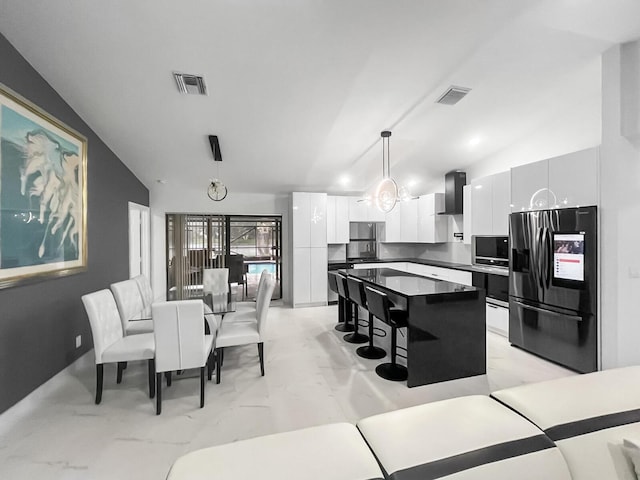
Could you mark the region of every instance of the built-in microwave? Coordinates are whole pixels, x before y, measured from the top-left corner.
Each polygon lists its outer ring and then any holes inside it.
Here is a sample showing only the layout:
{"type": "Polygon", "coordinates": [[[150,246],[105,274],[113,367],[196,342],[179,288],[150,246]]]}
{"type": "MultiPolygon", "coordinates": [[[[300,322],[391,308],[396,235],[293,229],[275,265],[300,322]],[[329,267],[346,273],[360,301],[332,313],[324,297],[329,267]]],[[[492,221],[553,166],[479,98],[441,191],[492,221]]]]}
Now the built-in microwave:
{"type": "Polygon", "coordinates": [[[472,263],[482,265],[486,265],[508,267],[509,261],[509,240],[507,236],[480,236],[474,235],[472,238],[472,263]]]}

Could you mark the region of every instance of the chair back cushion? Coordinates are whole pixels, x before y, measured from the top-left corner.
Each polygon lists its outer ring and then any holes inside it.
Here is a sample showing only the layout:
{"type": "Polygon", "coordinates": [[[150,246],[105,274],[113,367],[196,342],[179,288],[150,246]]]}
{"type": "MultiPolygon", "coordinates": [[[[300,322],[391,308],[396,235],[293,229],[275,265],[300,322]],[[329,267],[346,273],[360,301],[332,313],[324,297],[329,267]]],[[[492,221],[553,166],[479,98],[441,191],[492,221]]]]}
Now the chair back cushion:
{"type": "Polygon", "coordinates": [[[208,268],[203,270],[203,291],[204,295],[209,294],[216,295],[221,294],[225,294],[229,292],[229,268],[208,268]]]}
{"type": "Polygon", "coordinates": [[[203,301],[199,300],[183,300],[158,303],[152,304],[152,316],[154,324],[154,334],[156,346],[156,372],[162,372],[201,367],[204,365],[208,354],[205,350],[204,315],[203,301]]]}
{"type": "Polygon", "coordinates": [[[335,293],[339,294],[338,285],[338,274],[334,272],[328,272],[328,285],[331,291],[335,293]]]}
{"type": "Polygon", "coordinates": [[[256,299],[261,289],[264,288],[264,285],[267,278],[270,274],[269,273],[266,269],[263,269],[261,273],[258,285],[256,295],[256,299]]]}
{"type": "Polygon", "coordinates": [[[153,302],[153,292],[149,280],[146,276],[141,274],[133,278],[137,285],[139,289],[143,302],[143,308],[149,308],[153,302]]]}
{"type": "Polygon", "coordinates": [[[123,331],[126,332],[129,321],[139,315],[144,309],[143,299],[136,281],[132,279],[127,280],[115,283],[110,286],[114,298],[120,315],[123,331]]]}
{"type": "Polygon", "coordinates": [[[390,323],[390,315],[389,311],[390,307],[390,303],[388,297],[385,293],[370,287],[366,286],[365,291],[367,306],[368,311],[373,315],[386,323],[390,323]]]}
{"type": "Polygon", "coordinates": [[[262,337],[266,324],[267,317],[273,291],[275,287],[275,280],[271,274],[267,274],[262,291],[260,292],[256,301],[256,309],[258,333],[262,337]]]}
{"type": "Polygon", "coordinates": [[[110,290],[105,289],[82,296],[82,301],[88,316],[92,333],[95,353],[95,360],[97,365],[103,363],[102,358],[103,352],[110,346],[123,338],[123,330],[116,303],[110,290]]]}
{"type": "Polygon", "coordinates": [[[348,298],[348,290],[346,278],[343,274],[339,273],[336,274],[336,275],[338,294],[342,297],[346,299],[348,298]]]}
{"type": "Polygon", "coordinates": [[[364,289],[364,283],[360,280],[353,277],[347,277],[347,281],[348,289],[349,299],[355,302],[359,306],[366,309],[366,295],[364,289]]]}

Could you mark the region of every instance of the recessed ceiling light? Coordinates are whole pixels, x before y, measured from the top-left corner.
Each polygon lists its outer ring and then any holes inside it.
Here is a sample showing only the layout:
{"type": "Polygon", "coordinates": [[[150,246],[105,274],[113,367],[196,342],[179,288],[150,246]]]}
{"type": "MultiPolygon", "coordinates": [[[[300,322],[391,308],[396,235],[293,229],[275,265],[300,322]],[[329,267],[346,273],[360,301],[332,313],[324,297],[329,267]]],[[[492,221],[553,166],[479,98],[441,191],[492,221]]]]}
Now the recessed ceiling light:
{"type": "Polygon", "coordinates": [[[347,174],[343,175],[339,178],[339,183],[343,186],[347,186],[351,183],[351,179],[347,174]]]}
{"type": "Polygon", "coordinates": [[[477,146],[481,143],[482,139],[480,136],[475,136],[471,138],[468,143],[469,147],[472,148],[477,146]]]}
{"type": "Polygon", "coordinates": [[[412,178],[406,183],[408,187],[412,187],[416,186],[419,182],[419,180],[414,178],[412,178]]]}

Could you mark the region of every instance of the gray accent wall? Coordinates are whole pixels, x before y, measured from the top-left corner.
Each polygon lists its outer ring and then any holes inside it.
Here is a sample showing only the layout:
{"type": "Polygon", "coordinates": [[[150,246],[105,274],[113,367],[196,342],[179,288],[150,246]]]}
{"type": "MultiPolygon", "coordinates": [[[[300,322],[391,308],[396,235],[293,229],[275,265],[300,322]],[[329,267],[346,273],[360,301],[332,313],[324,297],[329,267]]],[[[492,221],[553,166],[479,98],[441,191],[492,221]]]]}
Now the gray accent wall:
{"type": "MultiPolygon", "coordinates": [[[[81,300],[82,294],[108,287],[110,283],[128,278],[128,201],[149,206],[149,191],[73,110],[0,33],[0,82],[87,137],[88,141],[88,270],[84,273],[0,290],[0,413],[9,408],[92,348],[92,341],[89,324],[81,300]],[[75,349],[75,335],[82,335],[82,348],[75,349]]],[[[93,403],[94,387],[87,384],[86,402],[93,403]]],[[[108,383],[111,376],[106,372],[105,379],[108,383]]]]}

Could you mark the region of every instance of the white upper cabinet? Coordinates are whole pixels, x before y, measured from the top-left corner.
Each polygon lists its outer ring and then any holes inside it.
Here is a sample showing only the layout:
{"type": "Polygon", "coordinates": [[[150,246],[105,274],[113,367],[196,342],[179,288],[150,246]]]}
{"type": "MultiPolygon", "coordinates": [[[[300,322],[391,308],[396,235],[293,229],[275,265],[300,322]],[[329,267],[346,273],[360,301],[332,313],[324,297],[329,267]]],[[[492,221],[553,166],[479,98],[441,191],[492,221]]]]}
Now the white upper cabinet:
{"type": "MultiPolygon", "coordinates": [[[[511,190],[510,185],[511,175],[509,171],[472,180],[470,187],[469,194],[471,198],[472,211],[469,212],[470,221],[465,218],[465,222],[470,223],[470,231],[464,233],[470,244],[472,235],[508,235],[508,217],[511,210],[510,203],[511,190]]],[[[465,206],[465,216],[467,214],[465,206]]]]}
{"type": "Polygon", "coordinates": [[[472,235],[493,235],[493,225],[492,186],[493,184],[491,175],[477,179],[472,180],[471,185],[471,192],[472,202],[474,207],[471,222],[471,229],[472,235]]]}
{"type": "Polygon", "coordinates": [[[553,158],[549,160],[549,195],[552,208],[559,208],[598,205],[598,164],[599,148],[592,148],[553,158]],[[552,204],[554,195],[557,203],[552,204]]]}
{"type": "Polygon", "coordinates": [[[307,193],[299,192],[292,192],[292,221],[293,243],[293,247],[310,247],[310,209],[310,201],[307,193]]]}
{"type": "Polygon", "coordinates": [[[393,210],[386,214],[385,227],[385,233],[382,241],[385,243],[418,243],[418,200],[410,200],[397,203],[393,210]]]}
{"type": "Polygon", "coordinates": [[[417,202],[418,206],[418,237],[417,241],[421,243],[441,243],[447,241],[448,226],[447,223],[448,217],[438,214],[444,210],[444,194],[440,193],[432,194],[420,196],[417,202]]]}
{"type": "Polygon", "coordinates": [[[472,230],[472,225],[473,207],[471,191],[472,189],[471,184],[463,186],[463,244],[471,244],[472,230]]]}
{"type": "Polygon", "coordinates": [[[345,244],[349,242],[349,197],[340,196],[336,198],[336,202],[335,206],[336,210],[336,243],[343,243],[345,244]]]}
{"type": "Polygon", "coordinates": [[[369,222],[385,222],[385,213],[379,210],[374,204],[371,204],[367,206],[368,211],[367,213],[369,222]]]}
{"type": "Polygon", "coordinates": [[[401,224],[400,229],[400,235],[403,242],[410,243],[414,243],[418,242],[418,200],[407,200],[409,201],[400,202],[395,207],[400,209],[401,224]]]}
{"type": "Polygon", "coordinates": [[[594,205],[598,204],[598,169],[599,147],[592,148],[513,168],[511,172],[511,200],[513,212],[521,211],[594,205]]]}
{"type": "Polygon", "coordinates": [[[327,243],[330,244],[336,243],[336,198],[338,197],[332,196],[327,196],[327,243]]]}
{"type": "Polygon", "coordinates": [[[345,244],[349,242],[349,197],[341,196],[327,196],[327,244],[345,244]]]}
{"type": "Polygon", "coordinates": [[[362,201],[360,197],[349,197],[348,217],[350,222],[368,222],[368,211],[366,202],[362,201]]]}
{"type": "Polygon", "coordinates": [[[511,212],[511,176],[509,170],[492,176],[492,211],[493,235],[509,235],[509,215],[511,212]]]}
{"type": "Polygon", "coordinates": [[[382,242],[387,243],[439,243],[447,241],[447,217],[437,214],[444,210],[444,194],[437,193],[398,203],[392,211],[386,214],[385,231],[382,242]]]}
{"type": "Polygon", "coordinates": [[[400,243],[403,241],[401,235],[401,224],[402,222],[400,205],[396,205],[396,207],[388,213],[386,214],[385,229],[385,233],[383,237],[383,242],[388,243],[400,243]]]}
{"type": "Polygon", "coordinates": [[[548,160],[544,160],[512,168],[511,171],[511,211],[515,212],[533,210],[545,209],[549,208],[548,191],[548,160]]]}
{"type": "Polygon", "coordinates": [[[293,247],[326,247],[327,241],[327,222],[326,215],[327,195],[323,193],[292,192],[293,247]]]}
{"type": "Polygon", "coordinates": [[[364,201],[359,197],[349,197],[349,204],[348,208],[349,212],[348,216],[350,222],[385,222],[385,214],[376,208],[376,206],[372,203],[364,201]]]}
{"type": "Polygon", "coordinates": [[[310,193],[310,206],[309,210],[310,214],[310,247],[326,247],[327,243],[327,230],[326,205],[327,195],[324,193],[310,193]]]}

